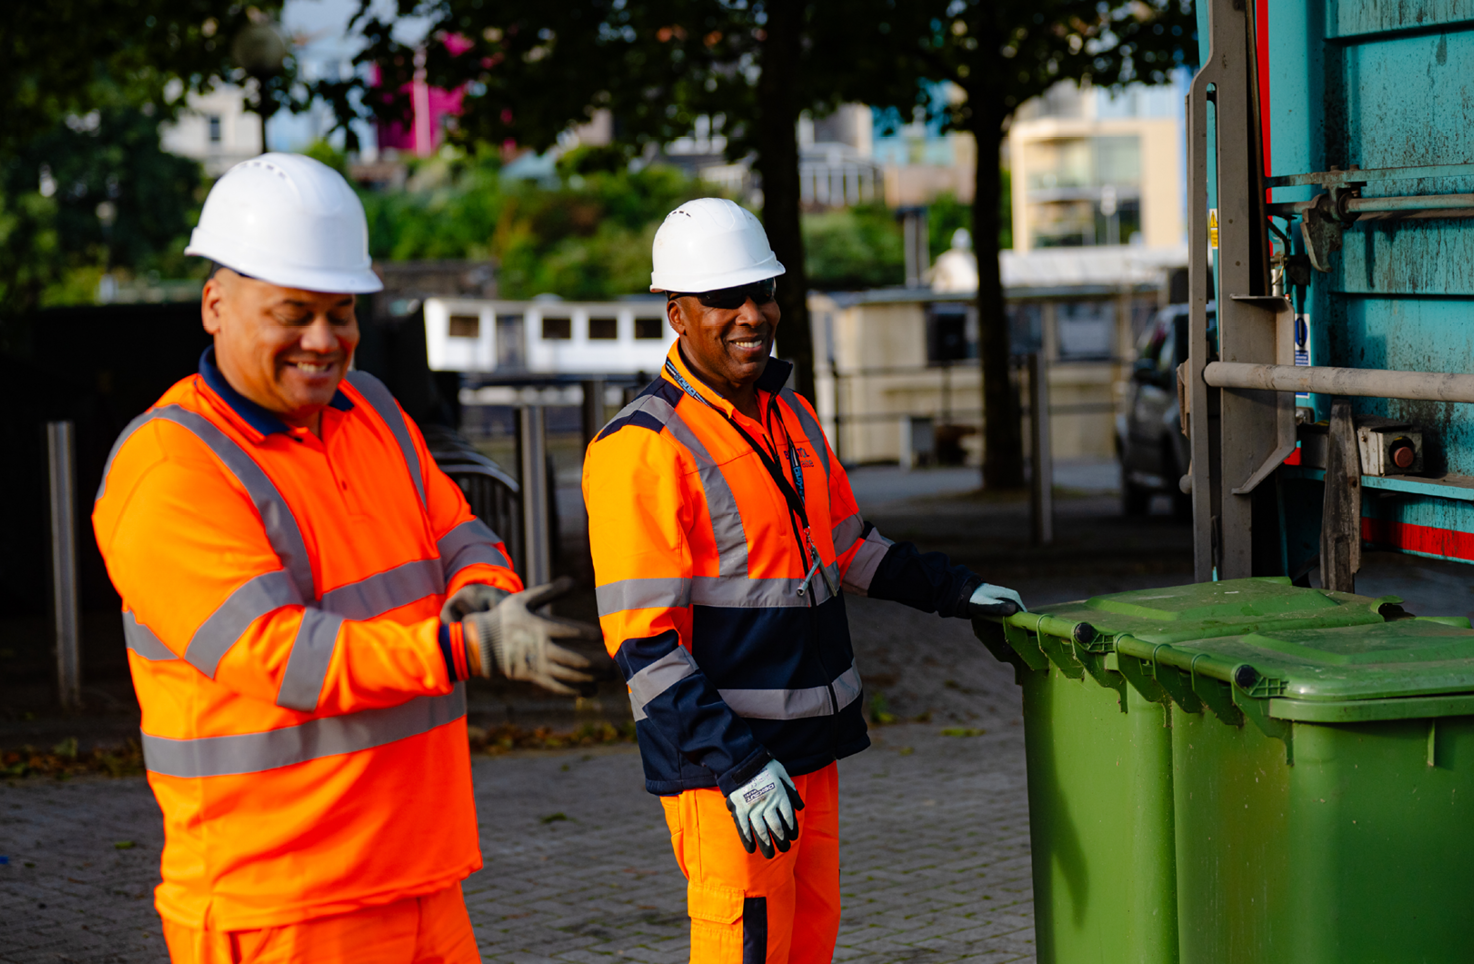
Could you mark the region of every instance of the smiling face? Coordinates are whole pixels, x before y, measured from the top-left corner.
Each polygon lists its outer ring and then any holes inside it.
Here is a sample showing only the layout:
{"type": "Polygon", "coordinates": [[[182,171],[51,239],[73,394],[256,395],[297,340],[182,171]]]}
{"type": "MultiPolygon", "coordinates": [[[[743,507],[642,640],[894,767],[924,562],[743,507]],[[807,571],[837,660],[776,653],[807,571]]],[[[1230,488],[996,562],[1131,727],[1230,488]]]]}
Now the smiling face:
{"type": "Polygon", "coordinates": [[[776,300],[758,306],[750,297],[736,309],[707,308],[695,296],[684,296],[668,301],[667,312],[671,326],[679,335],[683,357],[704,382],[741,408],[765,369],[770,356],[780,313],[776,300]]]}
{"type": "Polygon", "coordinates": [[[360,337],[354,310],[354,296],[281,287],[222,268],[206,283],[201,304],[205,330],[214,336],[217,363],[229,384],[244,396],[275,414],[288,424],[318,430],[322,409],[329,403],[346,371],[360,337]]]}

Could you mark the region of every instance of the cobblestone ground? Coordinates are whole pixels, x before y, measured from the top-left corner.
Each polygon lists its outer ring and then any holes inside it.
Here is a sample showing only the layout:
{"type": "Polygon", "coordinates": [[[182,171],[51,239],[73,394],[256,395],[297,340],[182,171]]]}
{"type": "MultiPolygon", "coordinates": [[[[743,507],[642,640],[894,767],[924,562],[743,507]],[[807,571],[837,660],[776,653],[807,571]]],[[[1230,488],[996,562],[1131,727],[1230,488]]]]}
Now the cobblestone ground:
{"type": "MultiPolygon", "coordinates": [[[[872,729],[875,747],[841,764],[842,889],[845,908],[836,960],[859,962],[1025,961],[1034,959],[1026,802],[1018,696],[1009,670],[991,661],[962,621],[944,621],[865,599],[849,605],[857,648],[871,693],[888,693],[892,712],[902,719],[927,718],[872,729]]],[[[474,772],[486,867],[464,885],[472,916],[487,961],[683,961],[688,953],[683,880],[676,866],[658,801],[644,792],[637,753],[629,746],[582,751],[546,751],[475,759],[474,772]]],[[[7,964],[149,962],[165,959],[152,897],[162,839],[159,812],[143,779],[82,778],[62,783],[28,778],[0,786],[0,874],[0,960],[7,964]]]]}
{"type": "MultiPolygon", "coordinates": [[[[973,736],[943,736],[941,725],[912,723],[881,728],[872,750],[841,765],[844,919],[836,960],[874,962],[1012,961],[1033,959],[1026,810],[1019,729],[973,736]]],[[[659,804],[641,788],[637,753],[622,747],[589,752],[557,751],[476,760],[475,773],[486,867],[465,883],[468,903],[486,961],[684,961],[688,953],[684,881],[675,865],[659,804]]],[[[161,842],[158,812],[142,778],[34,782],[0,789],[0,842],[10,862],[0,868],[0,960],[7,962],[143,962],[164,960],[164,949],[151,899],[161,842]]]]}

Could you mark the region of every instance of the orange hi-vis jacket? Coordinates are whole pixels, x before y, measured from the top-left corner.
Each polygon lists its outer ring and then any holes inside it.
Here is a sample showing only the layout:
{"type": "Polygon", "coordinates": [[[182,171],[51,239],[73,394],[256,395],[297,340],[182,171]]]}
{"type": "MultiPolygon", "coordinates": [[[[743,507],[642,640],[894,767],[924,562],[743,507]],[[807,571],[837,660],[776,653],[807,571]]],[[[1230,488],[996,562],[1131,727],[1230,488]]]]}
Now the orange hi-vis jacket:
{"type": "Polygon", "coordinates": [[[891,543],[862,520],[844,470],[829,448],[812,408],[785,384],[792,365],[772,358],[757,384],[761,421],[746,416],[693,375],[676,344],[668,355],[663,374],[602,430],[586,453],[583,482],[602,630],[607,648],[627,678],[649,791],[665,795],[714,786],[729,794],[776,757],[792,774],[810,773],[868,746],[860,676],[853,657],[841,590],[900,601],[922,610],[960,616],[980,578],[937,553],[921,554],[909,543],[891,543]]]}
{"type": "Polygon", "coordinates": [[[166,840],[156,901],[161,915],[186,927],[232,930],[279,926],[441,891],[481,866],[464,715],[466,663],[459,625],[442,627],[438,617],[446,595],[474,582],[520,591],[500,538],[472,515],[459,488],[436,467],[418,430],[379,380],[351,371],[322,417],[321,436],[289,427],[233,390],[213,362],[213,348],[202,357],[200,373],[180,381],[123,432],[110,457],[93,515],[98,544],[123,602],[129,664],[142,711],[142,743],[148,778],[164,816],[166,840]]]}

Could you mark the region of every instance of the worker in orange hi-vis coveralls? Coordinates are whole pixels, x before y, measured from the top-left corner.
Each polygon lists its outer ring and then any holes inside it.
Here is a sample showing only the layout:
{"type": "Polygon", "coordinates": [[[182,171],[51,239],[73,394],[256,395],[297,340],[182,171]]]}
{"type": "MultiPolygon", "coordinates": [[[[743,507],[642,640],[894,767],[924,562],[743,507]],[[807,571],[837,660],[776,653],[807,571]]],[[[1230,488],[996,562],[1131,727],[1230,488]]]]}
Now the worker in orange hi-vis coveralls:
{"type": "Polygon", "coordinates": [[[602,430],[586,454],[583,483],[604,641],[627,678],[649,791],[661,795],[678,863],[687,877],[692,961],[704,964],[828,964],[833,955],[840,914],[837,760],[868,747],[860,679],[850,641],[841,591],[898,601],[946,616],[1007,615],[1023,607],[1018,593],[985,582],[945,557],[886,539],[865,522],[808,402],[785,386],[792,366],[770,356],[779,315],[773,280],[783,272],[756,217],[730,201],[702,198],[673,210],[655,236],[652,290],[667,292],[667,318],[679,336],[659,377],[602,430]]]}
{"type": "Polygon", "coordinates": [[[481,866],[467,742],[464,679],[495,672],[569,694],[587,661],[551,641],[556,637],[597,638],[597,630],[535,615],[557,588],[522,589],[500,538],[472,515],[459,488],[437,468],[419,431],[379,380],[349,368],[358,337],[353,294],[380,289],[369,263],[365,217],[356,196],[336,172],[303,156],[267,154],[234,167],[213,186],[188,250],[217,263],[201,299],[204,326],[215,338],[198,368],[125,429],[110,457],[93,516],[99,547],[123,602],[129,664],[141,707],[144,762],[165,821],[165,844],[156,901],[174,964],[256,961],[373,964],[480,961],[459,883],[481,866]]]}

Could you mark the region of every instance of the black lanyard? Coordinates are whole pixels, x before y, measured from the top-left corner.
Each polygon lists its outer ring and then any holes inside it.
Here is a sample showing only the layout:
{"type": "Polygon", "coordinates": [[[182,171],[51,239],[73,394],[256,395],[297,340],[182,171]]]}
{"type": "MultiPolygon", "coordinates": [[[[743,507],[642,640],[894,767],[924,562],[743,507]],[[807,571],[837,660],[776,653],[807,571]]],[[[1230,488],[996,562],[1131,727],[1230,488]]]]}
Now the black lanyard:
{"type": "Polygon", "coordinates": [[[788,503],[789,509],[802,521],[805,531],[809,529],[805,506],[801,492],[803,484],[801,471],[791,440],[788,441],[788,452],[799,490],[797,492],[784,474],[775,452],[771,453],[755,440],[729,415],[723,413],[732,426],[750,446],[757,455],[788,503]]]}
{"type": "MultiPolygon", "coordinates": [[[[784,474],[775,452],[771,453],[761,445],[728,414],[712,405],[695,390],[668,359],[664,368],[686,393],[708,407],[721,413],[757,455],[785,499],[792,516],[796,516],[802,523],[803,535],[799,540],[800,555],[807,569],[808,559],[804,549],[804,540],[808,537],[812,548],[809,525],[803,495],[804,484],[801,466],[785,424],[784,431],[789,459],[797,486],[797,492],[784,474]]],[[[770,396],[770,413],[776,396],[770,396]]]]}

